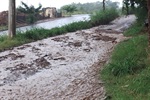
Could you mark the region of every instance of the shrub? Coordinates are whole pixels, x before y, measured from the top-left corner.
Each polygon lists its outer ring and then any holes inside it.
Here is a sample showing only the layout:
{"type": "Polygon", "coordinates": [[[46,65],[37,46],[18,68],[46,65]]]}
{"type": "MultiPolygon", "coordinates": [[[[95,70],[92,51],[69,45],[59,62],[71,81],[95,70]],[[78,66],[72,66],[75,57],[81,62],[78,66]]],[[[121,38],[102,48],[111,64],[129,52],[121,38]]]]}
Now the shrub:
{"type": "Polygon", "coordinates": [[[143,8],[139,8],[141,7],[137,8],[135,11],[135,14],[137,18],[137,22],[141,24],[144,24],[145,19],[147,18],[147,13],[148,15],[147,10],[148,9],[143,8]]]}
{"type": "Polygon", "coordinates": [[[97,12],[91,16],[91,22],[93,26],[99,25],[103,25],[108,24],[113,20],[119,16],[118,12],[114,9],[108,9],[105,11],[101,11],[97,12]]]}
{"type": "Polygon", "coordinates": [[[6,40],[7,38],[7,36],[0,36],[0,42],[2,42],[6,40]]]}
{"type": "Polygon", "coordinates": [[[62,27],[65,28],[67,32],[73,32],[77,30],[85,29],[90,28],[92,27],[91,23],[88,21],[81,21],[77,22],[71,23],[62,27]]]}

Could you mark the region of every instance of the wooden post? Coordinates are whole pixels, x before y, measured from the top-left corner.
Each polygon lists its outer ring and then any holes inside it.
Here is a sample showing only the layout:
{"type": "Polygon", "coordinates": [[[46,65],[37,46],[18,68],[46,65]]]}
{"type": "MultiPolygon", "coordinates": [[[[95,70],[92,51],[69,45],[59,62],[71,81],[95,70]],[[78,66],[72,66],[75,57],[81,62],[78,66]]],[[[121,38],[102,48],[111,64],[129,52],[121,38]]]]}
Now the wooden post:
{"type": "Polygon", "coordinates": [[[8,34],[10,38],[14,37],[16,34],[16,9],[15,0],[9,0],[9,7],[8,20],[8,34]]]}

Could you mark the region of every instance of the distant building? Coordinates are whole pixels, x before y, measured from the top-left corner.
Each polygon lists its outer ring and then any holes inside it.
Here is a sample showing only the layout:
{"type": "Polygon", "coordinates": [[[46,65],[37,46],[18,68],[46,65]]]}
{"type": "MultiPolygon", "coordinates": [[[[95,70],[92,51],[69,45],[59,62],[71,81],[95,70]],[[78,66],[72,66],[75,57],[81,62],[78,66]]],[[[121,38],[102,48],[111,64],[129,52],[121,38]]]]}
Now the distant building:
{"type": "Polygon", "coordinates": [[[43,16],[49,18],[53,18],[57,17],[57,11],[55,7],[46,7],[48,8],[44,8],[42,9],[43,13],[43,16]]]}
{"type": "MultiPolygon", "coordinates": [[[[53,18],[62,17],[62,13],[59,11],[57,11],[55,7],[46,7],[48,8],[43,8],[37,16],[36,15],[37,20],[41,20],[49,18],[53,18]]],[[[29,15],[18,11],[16,11],[16,23],[17,25],[26,23],[27,17],[29,15]]],[[[8,11],[4,11],[0,12],[0,26],[6,26],[8,23],[8,11]]]]}

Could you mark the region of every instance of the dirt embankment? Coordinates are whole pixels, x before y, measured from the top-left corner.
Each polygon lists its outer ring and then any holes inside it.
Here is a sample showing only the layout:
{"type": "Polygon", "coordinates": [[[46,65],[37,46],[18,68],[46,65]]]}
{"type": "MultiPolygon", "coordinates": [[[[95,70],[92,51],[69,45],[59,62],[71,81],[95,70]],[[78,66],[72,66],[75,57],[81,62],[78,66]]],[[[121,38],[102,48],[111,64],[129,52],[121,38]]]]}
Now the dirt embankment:
{"type": "Polygon", "coordinates": [[[79,31],[63,35],[50,38],[27,44],[17,47],[12,50],[8,50],[0,53],[0,100],[99,100],[103,100],[105,97],[105,90],[103,86],[103,82],[99,78],[99,72],[102,67],[108,60],[113,49],[117,43],[126,39],[121,33],[124,27],[123,26],[125,21],[131,23],[131,20],[135,20],[135,16],[130,16],[126,18],[125,17],[121,18],[116,21],[114,21],[112,25],[102,26],[96,27],[86,30],[79,31]]]}

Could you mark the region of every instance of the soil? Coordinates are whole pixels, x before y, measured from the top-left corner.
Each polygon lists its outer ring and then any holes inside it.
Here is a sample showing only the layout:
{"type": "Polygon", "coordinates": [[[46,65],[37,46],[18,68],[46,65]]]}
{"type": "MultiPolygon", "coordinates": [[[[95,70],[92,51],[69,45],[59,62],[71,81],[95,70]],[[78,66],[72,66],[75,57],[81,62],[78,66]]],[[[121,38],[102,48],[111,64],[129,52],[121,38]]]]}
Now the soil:
{"type": "Polygon", "coordinates": [[[0,100],[105,100],[106,96],[104,84],[100,78],[99,74],[103,66],[109,59],[114,47],[120,42],[129,38],[123,36],[122,32],[127,28],[125,24],[131,25],[135,20],[135,16],[131,15],[130,16],[121,18],[114,21],[112,25],[108,25],[95,27],[90,29],[69,33],[62,35],[45,39],[35,42],[16,47],[11,50],[8,50],[0,53],[0,100]]]}

